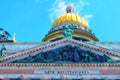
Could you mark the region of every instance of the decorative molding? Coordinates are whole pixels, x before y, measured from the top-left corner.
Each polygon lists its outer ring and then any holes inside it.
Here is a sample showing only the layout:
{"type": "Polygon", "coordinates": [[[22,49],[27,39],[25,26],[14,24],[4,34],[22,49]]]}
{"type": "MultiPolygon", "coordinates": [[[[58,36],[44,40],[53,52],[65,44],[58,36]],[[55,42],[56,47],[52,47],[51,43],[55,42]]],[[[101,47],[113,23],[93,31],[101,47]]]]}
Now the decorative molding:
{"type": "Polygon", "coordinates": [[[29,67],[27,66],[32,67],[51,67],[49,66],[54,67],[120,67],[120,64],[110,63],[106,63],[102,64],[98,63],[86,63],[88,64],[84,63],[79,64],[77,63],[78,64],[74,63],[69,64],[67,63],[3,63],[5,64],[0,64],[0,67],[29,67]]]}

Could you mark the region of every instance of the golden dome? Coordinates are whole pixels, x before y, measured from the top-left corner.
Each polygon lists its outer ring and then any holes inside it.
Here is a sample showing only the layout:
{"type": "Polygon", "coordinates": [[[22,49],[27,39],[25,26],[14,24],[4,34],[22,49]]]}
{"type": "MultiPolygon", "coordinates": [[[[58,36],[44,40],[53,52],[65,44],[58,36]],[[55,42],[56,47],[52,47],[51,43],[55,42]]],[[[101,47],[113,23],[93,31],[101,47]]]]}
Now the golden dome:
{"type": "MultiPolygon", "coordinates": [[[[86,20],[77,14],[74,13],[74,7],[72,5],[68,5],[70,6],[67,6],[66,10],[66,14],[64,14],[56,19],[55,22],[54,22],[52,27],[48,33],[43,39],[42,41],[45,42],[49,42],[54,41],[65,38],[64,32],[68,29],[72,30],[73,31],[72,36],[73,39],[85,41],[98,41],[97,37],[93,34],[95,33],[92,33],[90,29],[86,20]]],[[[70,34],[70,32],[67,33],[70,34]]]]}
{"type": "Polygon", "coordinates": [[[52,28],[53,26],[53,28],[57,27],[57,26],[62,24],[65,23],[74,23],[81,26],[81,27],[86,28],[84,27],[89,28],[88,24],[85,19],[78,15],[73,13],[67,13],[61,16],[57,19],[56,20],[53,24],[52,28]]]}

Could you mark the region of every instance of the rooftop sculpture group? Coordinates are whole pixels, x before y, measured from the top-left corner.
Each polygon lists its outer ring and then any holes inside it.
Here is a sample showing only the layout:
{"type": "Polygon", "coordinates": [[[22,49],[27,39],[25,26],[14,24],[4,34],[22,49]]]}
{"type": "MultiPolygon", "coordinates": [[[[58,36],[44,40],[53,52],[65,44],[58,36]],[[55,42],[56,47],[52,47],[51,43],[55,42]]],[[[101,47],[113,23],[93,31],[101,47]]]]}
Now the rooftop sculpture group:
{"type": "Polygon", "coordinates": [[[2,42],[1,45],[2,45],[0,51],[0,57],[4,56],[6,52],[6,48],[3,42],[9,39],[9,37],[11,37],[11,35],[9,33],[9,32],[3,30],[5,29],[1,28],[0,29],[0,41],[2,42]]]}
{"type": "Polygon", "coordinates": [[[12,36],[8,33],[10,32],[4,31],[4,29],[0,28],[0,41],[8,40],[9,36],[10,37],[12,36]]]}

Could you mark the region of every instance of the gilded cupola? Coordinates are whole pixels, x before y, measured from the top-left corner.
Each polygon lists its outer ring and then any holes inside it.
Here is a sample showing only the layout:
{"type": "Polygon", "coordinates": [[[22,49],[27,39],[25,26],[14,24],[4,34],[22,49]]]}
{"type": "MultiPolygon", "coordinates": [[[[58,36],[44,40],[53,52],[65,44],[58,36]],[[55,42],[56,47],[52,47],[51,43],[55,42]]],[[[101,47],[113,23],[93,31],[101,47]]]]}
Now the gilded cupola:
{"type": "Polygon", "coordinates": [[[98,41],[98,40],[94,33],[91,32],[93,31],[91,31],[89,26],[86,20],[82,17],[77,14],[74,13],[74,7],[72,5],[68,5],[70,6],[67,6],[66,11],[66,13],[58,17],[54,22],[51,29],[48,33],[43,39],[42,41],[45,42],[49,42],[58,40],[66,37],[71,38],[78,40],[85,41],[98,41]]]}

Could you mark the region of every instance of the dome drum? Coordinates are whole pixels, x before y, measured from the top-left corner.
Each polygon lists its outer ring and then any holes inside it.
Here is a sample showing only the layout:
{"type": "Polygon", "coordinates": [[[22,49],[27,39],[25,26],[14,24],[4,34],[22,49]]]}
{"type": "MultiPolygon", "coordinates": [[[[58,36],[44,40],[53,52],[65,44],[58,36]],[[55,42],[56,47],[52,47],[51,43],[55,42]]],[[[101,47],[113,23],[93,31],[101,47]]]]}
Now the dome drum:
{"type": "MultiPolygon", "coordinates": [[[[83,41],[97,41],[99,40],[95,37],[94,33],[91,33],[87,31],[80,29],[74,29],[74,34],[73,32],[72,38],[75,39],[83,41]]],[[[62,30],[59,30],[52,32],[47,35],[46,36],[42,41],[45,42],[49,41],[47,42],[55,41],[59,39],[60,39],[64,38],[63,31],[64,33],[64,29],[60,29],[62,30]]]]}
{"type": "Polygon", "coordinates": [[[56,27],[51,29],[49,33],[51,33],[58,30],[64,30],[68,28],[73,29],[75,29],[82,30],[80,29],[90,32],[92,31],[90,29],[85,27],[83,28],[82,26],[74,24],[75,23],[67,24],[64,23],[63,25],[60,25],[56,27]]]}

